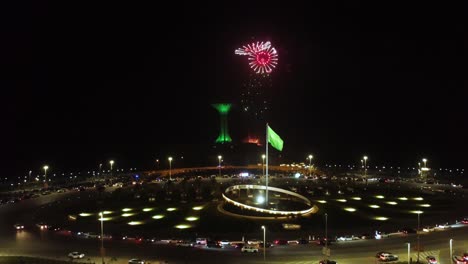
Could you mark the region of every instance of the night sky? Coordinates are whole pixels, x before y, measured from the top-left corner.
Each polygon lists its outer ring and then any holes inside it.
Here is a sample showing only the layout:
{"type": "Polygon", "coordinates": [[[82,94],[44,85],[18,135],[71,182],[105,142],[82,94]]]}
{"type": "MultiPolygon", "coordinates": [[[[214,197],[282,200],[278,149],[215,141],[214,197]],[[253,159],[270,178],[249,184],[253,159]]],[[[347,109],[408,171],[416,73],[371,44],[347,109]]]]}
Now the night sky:
{"type": "MultiPolygon", "coordinates": [[[[461,8],[440,3],[432,6],[404,5],[334,4],[327,0],[325,5],[281,3],[246,5],[239,2],[215,6],[208,4],[168,6],[110,2],[105,4],[77,2],[58,5],[42,1],[28,5],[11,7],[2,21],[8,26],[1,31],[2,101],[4,147],[2,151],[6,176],[25,175],[30,169],[38,171],[46,163],[60,171],[94,168],[112,158],[124,166],[149,167],[156,158],[166,159],[168,155],[184,155],[188,166],[197,149],[214,143],[218,132],[218,115],[209,104],[217,102],[237,102],[240,88],[250,71],[245,58],[234,55],[234,49],[253,41],[270,40],[279,52],[279,66],[271,75],[272,80],[270,125],[285,141],[284,158],[291,161],[305,161],[306,154],[313,153],[317,163],[358,163],[363,154],[367,154],[373,164],[391,164],[414,165],[426,156],[434,167],[466,167],[467,153],[467,128],[466,83],[462,63],[465,44],[461,8]]],[[[230,127],[233,135],[244,125],[233,118],[230,127]]]]}

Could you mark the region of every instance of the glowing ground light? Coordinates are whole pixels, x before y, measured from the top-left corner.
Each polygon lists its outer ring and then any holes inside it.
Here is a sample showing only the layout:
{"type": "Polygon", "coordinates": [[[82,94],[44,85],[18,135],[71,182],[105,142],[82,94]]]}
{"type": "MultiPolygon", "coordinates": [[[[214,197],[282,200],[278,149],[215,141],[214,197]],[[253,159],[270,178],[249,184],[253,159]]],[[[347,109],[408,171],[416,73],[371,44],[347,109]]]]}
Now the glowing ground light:
{"type": "Polygon", "coordinates": [[[175,208],[167,208],[167,211],[174,211],[178,209],[175,208]]]}
{"type": "Polygon", "coordinates": [[[84,217],[90,216],[93,214],[87,213],[80,213],[79,216],[84,217]]]}
{"type": "Polygon", "coordinates": [[[421,204],[418,206],[425,207],[431,207],[431,205],[429,204],[421,204]]]}
{"type": "Polygon", "coordinates": [[[379,216],[380,217],[375,217],[372,219],[380,221],[385,221],[389,219],[387,217],[383,217],[379,216]]]}
{"type": "Polygon", "coordinates": [[[145,208],[141,211],[146,212],[152,211],[155,209],[153,208],[145,208]]]}
{"type": "Polygon", "coordinates": [[[129,224],[127,225],[133,225],[131,226],[136,225],[140,225],[145,223],[141,221],[132,221],[127,223],[129,224]]]}
{"type": "Polygon", "coordinates": [[[108,221],[113,219],[110,217],[102,217],[104,218],[100,218],[97,220],[102,221],[108,221]]]}
{"type": "Polygon", "coordinates": [[[411,213],[416,214],[422,214],[423,212],[424,211],[416,210],[414,211],[410,211],[411,213]]]}
{"type": "Polygon", "coordinates": [[[104,211],[101,213],[106,214],[110,214],[114,212],[112,211],[104,211]]]}
{"type": "Polygon", "coordinates": [[[362,200],[361,197],[352,197],[353,200],[362,200]]]}
{"type": "Polygon", "coordinates": [[[375,197],[378,199],[384,199],[385,197],[381,195],[376,195],[375,197]]]}
{"type": "Polygon", "coordinates": [[[327,202],[324,200],[318,200],[317,202],[324,204],[327,202]]]}
{"type": "Polygon", "coordinates": [[[125,213],[121,215],[123,216],[121,217],[129,217],[134,215],[134,213],[125,213]]]}
{"type": "Polygon", "coordinates": [[[380,206],[378,205],[369,205],[369,207],[374,208],[380,208],[380,206]]]}
{"type": "Polygon", "coordinates": [[[354,212],[357,210],[354,208],[346,208],[343,210],[350,212],[354,212]]]}
{"type": "Polygon", "coordinates": [[[397,205],[397,202],[391,201],[389,201],[385,203],[392,205],[397,205]]]}
{"type": "Polygon", "coordinates": [[[156,219],[161,219],[165,216],[163,215],[155,215],[151,218],[156,219]]]}
{"type": "Polygon", "coordinates": [[[186,229],[192,227],[189,225],[182,224],[180,225],[175,226],[175,228],[180,229],[186,229]]]}
{"type": "Polygon", "coordinates": [[[199,219],[198,217],[189,217],[185,218],[187,221],[195,221],[199,219]]]}
{"type": "Polygon", "coordinates": [[[121,210],[124,212],[132,211],[134,209],[130,208],[125,208],[121,210]]]}
{"type": "Polygon", "coordinates": [[[191,209],[198,211],[203,209],[203,207],[201,206],[196,206],[191,209]]]}
{"type": "Polygon", "coordinates": [[[405,201],[409,199],[406,197],[400,197],[397,199],[405,201]]]}
{"type": "Polygon", "coordinates": [[[417,197],[413,198],[413,200],[421,201],[424,199],[421,197],[417,197]]]}
{"type": "Polygon", "coordinates": [[[337,199],[338,202],[347,202],[347,200],[345,199],[337,199]]]}

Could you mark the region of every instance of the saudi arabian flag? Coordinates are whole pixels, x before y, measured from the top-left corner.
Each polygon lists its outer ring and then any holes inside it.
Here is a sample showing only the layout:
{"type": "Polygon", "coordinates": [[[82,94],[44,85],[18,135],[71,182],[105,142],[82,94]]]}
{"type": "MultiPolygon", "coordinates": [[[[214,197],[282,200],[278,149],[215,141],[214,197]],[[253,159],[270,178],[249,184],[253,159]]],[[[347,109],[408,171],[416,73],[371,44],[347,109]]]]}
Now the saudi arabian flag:
{"type": "Polygon", "coordinates": [[[274,131],[267,125],[267,128],[268,142],[271,143],[272,147],[280,151],[282,151],[283,147],[283,141],[278,134],[274,131]]]}

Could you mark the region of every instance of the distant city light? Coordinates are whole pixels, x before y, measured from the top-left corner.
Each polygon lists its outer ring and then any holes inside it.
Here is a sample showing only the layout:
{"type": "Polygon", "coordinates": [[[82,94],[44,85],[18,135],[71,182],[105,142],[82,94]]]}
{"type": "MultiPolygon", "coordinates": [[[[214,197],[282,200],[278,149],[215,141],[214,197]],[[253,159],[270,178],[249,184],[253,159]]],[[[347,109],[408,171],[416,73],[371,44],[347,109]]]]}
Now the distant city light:
{"type": "Polygon", "coordinates": [[[204,208],[201,206],[196,206],[192,208],[194,210],[199,211],[197,210],[201,210],[204,208]]]}
{"type": "Polygon", "coordinates": [[[397,202],[393,201],[389,201],[385,203],[392,205],[397,205],[397,202]]]}
{"type": "Polygon", "coordinates": [[[129,217],[134,215],[134,213],[125,213],[121,215],[123,216],[121,217],[129,217]]]}
{"type": "Polygon", "coordinates": [[[412,199],[419,201],[422,201],[424,199],[421,197],[416,197],[412,199]]]}
{"type": "Polygon", "coordinates": [[[424,212],[422,211],[417,210],[415,211],[410,211],[411,213],[416,214],[421,214],[424,212]]]}
{"type": "Polygon", "coordinates": [[[421,204],[418,206],[425,207],[431,207],[431,205],[429,204],[421,204]]]}
{"type": "Polygon", "coordinates": [[[397,199],[405,201],[409,199],[406,197],[400,197],[397,199]]]}
{"type": "Polygon", "coordinates": [[[348,201],[345,199],[337,199],[336,201],[340,202],[344,202],[343,203],[348,201]]]}
{"type": "Polygon", "coordinates": [[[177,208],[174,208],[170,207],[172,208],[167,208],[167,212],[168,210],[169,212],[177,210],[177,208]]]}
{"type": "Polygon", "coordinates": [[[362,200],[362,198],[360,197],[352,197],[353,200],[362,200]]]}
{"type": "Polygon", "coordinates": [[[195,221],[199,219],[198,217],[189,217],[185,218],[187,221],[195,221]]]}
{"type": "Polygon", "coordinates": [[[375,197],[378,199],[383,199],[386,198],[382,195],[376,195],[375,197]]]}
{"type": "Polygon", "coordinates": [[[130,208],[125,208],[121,210],[124,212],[132,211],[134,209],[130,208]]]}
{"type": "Polygon", "coordinates": [[[145,223],[141,221],[132,221],[127,224],[129,225],[133,225],[131,226],[136,225],[140,225],[145,223]]]}
{"type": "Polygon", "coordinates": [[[324,204],[327,202],[324,200],[318,200],[317,202],[324,204]]]}
{"type": "Polygon", "coordinates": [[[153,208],[144,208],[143,211],[146,212],[152,211],[155,209],[153,208]]]}
{"type": "Polygon", "coordinates": [[[343,210],[350,212],[354,212],[357,210],[354,208],[346,208],[343,210]]]}
{"type": "Polygon", "coordinates": [[[378,205],[369,205],[369,207],[374,208],[380,208],[380,206],[378,205]]]}

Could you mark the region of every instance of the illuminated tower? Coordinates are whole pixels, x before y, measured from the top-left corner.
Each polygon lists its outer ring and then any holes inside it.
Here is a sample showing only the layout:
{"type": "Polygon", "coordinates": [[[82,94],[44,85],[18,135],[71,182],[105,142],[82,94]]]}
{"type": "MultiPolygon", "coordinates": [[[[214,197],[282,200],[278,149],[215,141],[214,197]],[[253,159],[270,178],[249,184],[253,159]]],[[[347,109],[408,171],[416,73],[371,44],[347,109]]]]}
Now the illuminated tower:
{"type": "Polygon", "coordinates": [[[227,117],[228,114],[232,105],[230,104],[224,103],[221,103],[217,104],[212,104],[212,105],[218,112],[220,116],[220,133],[217,139],[216,138],[216,143],[223,143],[232,142],[232,140],[228,132],[227,117]]]}

